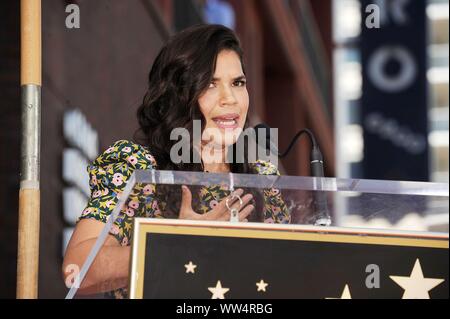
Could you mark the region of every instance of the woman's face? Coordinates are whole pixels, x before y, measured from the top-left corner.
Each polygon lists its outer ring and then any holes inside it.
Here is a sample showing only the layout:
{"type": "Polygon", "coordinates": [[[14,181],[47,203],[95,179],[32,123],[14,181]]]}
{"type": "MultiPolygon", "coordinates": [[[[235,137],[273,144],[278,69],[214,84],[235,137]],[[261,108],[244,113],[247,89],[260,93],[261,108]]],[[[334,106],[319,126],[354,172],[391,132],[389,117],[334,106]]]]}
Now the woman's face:
{"type": "Polygon", "coordinates": [[[205,129],[202,136],[202,141],[218,147],[226,147],[235,144],[244,127],[246,121],[249,105],[249,96],[246,85],[246,80],[238,54],[234,51],[230,50],[224,50],[219,53],[217,58],[216,69],[211,83],[208,89],[203,93],[199,99],[199,104],[201,112],[206,120],[205,129]]]}

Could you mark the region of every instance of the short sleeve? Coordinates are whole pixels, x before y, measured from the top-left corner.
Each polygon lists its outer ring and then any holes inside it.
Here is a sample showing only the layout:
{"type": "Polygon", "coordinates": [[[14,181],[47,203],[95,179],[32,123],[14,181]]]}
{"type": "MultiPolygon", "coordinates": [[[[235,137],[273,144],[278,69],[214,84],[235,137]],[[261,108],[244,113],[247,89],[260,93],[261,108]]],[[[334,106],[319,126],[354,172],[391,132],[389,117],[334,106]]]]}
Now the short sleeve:
{"type": "MultiPolygon", "coordinates": [[[[94,219],[106,223],[116,206],[119,196],[123,191],[130,177],[136,169],[143,170],[153,169],[157,166],[154,158],[147,149],[142,146],[128,141],[123,140],[117,142],[112,145],[92,162],[88,165],[87,170],[89,174],[91,194],[86,207],[83,211],[79,219],[94,219]]],[[[154,194],[155,190],[155,185],[141,185],[137,184],[132,191],[129,197],[114,223],[110,232],[119,242],[123,246],[129,245],[130,241],[132,222],[133,217],[153,217],[154,213],[158,211],[154,194]]]]}
{"type": "MultiPolygon", "coordinates": [[[[284,201],[280,190],[275,188],[269,189],[263,189],[264,197],[264,221],[267,223],[276,223],[289,224],[291,219],[289,211],[284,201]]],[[[268,161],[258,160],[253,165],[256,173],[262,175],[280,175],[278,168],[272,163],[268,161]]]]}

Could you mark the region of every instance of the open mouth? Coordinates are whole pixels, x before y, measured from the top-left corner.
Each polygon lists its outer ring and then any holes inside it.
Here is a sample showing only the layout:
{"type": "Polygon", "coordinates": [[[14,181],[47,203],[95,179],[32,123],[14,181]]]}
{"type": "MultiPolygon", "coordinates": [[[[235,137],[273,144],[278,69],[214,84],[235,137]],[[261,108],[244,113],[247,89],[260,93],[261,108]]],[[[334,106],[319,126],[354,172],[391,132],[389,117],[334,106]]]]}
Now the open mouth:
{"type": "Polygon", "coordinates": [[[213,118],[212,120],[215,122],[218,127],[223,128],[229,128],[233,129],[238,127],[239,125],[238,121],[239,119],[239,115],[237,114],[227,114],[225,115],[213,118]]]}

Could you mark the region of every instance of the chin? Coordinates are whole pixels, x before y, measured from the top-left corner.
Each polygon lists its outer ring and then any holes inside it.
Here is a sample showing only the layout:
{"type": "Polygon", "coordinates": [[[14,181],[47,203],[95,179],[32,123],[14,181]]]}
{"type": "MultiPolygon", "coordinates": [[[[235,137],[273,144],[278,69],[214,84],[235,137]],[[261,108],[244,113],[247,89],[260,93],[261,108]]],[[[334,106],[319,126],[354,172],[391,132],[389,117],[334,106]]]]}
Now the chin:
{"type": "Polygon", "coordinates": [[[237,143],[238,140],[243,131],[244,130],[240,127],[237,128],[232,130],[227,130],[227,132],[222,135],[222,139],[223,143],[224,146],[228,147],[237,143]]]}

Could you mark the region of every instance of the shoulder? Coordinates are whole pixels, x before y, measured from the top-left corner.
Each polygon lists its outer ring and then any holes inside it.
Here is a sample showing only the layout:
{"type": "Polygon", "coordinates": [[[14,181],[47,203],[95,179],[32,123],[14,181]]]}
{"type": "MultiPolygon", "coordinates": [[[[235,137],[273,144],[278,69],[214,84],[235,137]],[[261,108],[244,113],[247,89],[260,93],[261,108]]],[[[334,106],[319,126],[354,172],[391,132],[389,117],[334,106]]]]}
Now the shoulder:
{"type": "MultiPolygon", "coordinates": [[[[156,161],[147,148],[141,145],[125,140],[121,140],[112,144],[104,151],[92,162],[88,165],[87,170],[89,174],[89,186],[91,191],[91,195],[86,208],[79,219],[84,219],[93,218],[102,222],[106,222],[116,206],[126,186],[127,182],[135,170],[146,170],[156,168],[156,161]]],[[[127,203],[118,216],[110,233],[116,237],[122,245],[128,244],[130,240],[130,231],[132,223],[131,218],[135,216],[147,216],[148,206],[153,207],[153,197],[149,196],[153,193],[154,189],[151,185],[136,185],[133,186],[133,192],[128,195],[127,203]]]]}
{"type": "Polygon", "coordinates": [[[263,175],[280,175],[280,173],[276,165],[269,161],[259,159],[254,163],[250,164],[256,174],[263,175]]]}
{"type": "Polygon", "coordinates": [[[89,174],[91,191],[98,196],[98,190],[108,188],[116,192],[125,187],[125,183],[135,170],[145,170],[157,168],[155,159],[147,149],[141,145],[125,140],[120,140],[111,145],[92,162],[88,165],[87,170],[89,174]]]}
{"type": "Polygon", "coordinates": [[[100,167],[114,164],[118,163],[125,164],[132,169],[140,169],[144,170],[146,169],[155,168],[157,165],[156,161],[148,149],[141,145],[132,142],[127,140],[119,140],[111,145],[93,161],[92,165],[100,167]]]}

